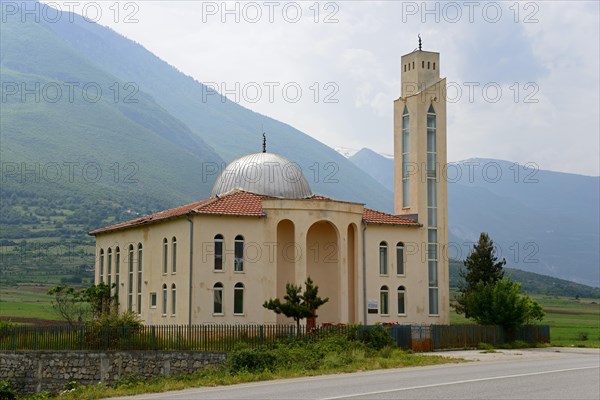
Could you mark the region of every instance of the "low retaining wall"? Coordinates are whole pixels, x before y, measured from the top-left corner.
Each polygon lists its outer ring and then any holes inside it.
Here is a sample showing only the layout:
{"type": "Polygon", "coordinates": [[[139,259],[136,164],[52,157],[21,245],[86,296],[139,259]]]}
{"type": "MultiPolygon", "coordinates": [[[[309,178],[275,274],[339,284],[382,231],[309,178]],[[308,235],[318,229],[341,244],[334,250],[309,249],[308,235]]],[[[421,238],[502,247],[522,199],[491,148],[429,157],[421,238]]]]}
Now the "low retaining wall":
{"type": "Polygon", "coordinates": [[[22,394],[27,394],[43,391],[56,392],[62,390],[68,382],[73,381],[86,385],[102,382],[108,384],[113,383],[126,376],[139,376],[148,378],[162,376],[188,374],[207,367],[222,364],[226,358],[226,353],[218,352],[182,352],[138,351],[116,352],[80,352],[72,351],[53,352],[47,351],[21,351],[17,352],[0,352],[0,380],[7,380],[22,394]]]}

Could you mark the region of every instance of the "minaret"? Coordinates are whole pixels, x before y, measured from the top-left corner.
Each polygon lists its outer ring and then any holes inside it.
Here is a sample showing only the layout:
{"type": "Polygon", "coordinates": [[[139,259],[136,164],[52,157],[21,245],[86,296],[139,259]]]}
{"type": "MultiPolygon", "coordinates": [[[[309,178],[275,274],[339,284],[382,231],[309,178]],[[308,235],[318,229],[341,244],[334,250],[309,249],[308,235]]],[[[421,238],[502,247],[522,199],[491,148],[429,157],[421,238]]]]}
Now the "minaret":
{"type": "Polygon", "coordinates": [[[429,315],[447,315],[448,287],[439,288],[439,281],[447,282],[448,260],[441,252],[447,245],[447,187],[445,178],[446,166],[446,80],[440,77],[439,53],[423,51],[420,36],[419,47],[414,51],[401,57],[401,97],[394,102],[394,135],[395,213],[416,218],[423,225],[422,248],[421,254],[427,259],[429,286],[429,315]]]}

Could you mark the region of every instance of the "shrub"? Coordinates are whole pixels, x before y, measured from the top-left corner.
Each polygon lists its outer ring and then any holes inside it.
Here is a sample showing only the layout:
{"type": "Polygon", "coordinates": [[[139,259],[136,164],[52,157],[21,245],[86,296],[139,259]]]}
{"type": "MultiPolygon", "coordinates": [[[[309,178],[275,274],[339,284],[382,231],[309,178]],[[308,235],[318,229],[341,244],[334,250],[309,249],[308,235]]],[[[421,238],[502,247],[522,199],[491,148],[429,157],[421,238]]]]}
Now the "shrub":
{"type": "Polygon", "coordinates": [[[360,328],[357,331],[358,336],[358,340],[364,343],[368,346],[374,349],[379,350],[387,346],[392,346],[394,343],[388,328],[384,327],[380,325],[374,325],[376,326],[360,328]]]}
{"type": "Polygon", "coordinates": [[[587,341],[589,337],[588,332],[580,332],[578,335],[578,340],[583,341],[587,341]]]}
{"type": "Polygon", "coordinates": [[[16,392],[12,387],[10,383],[6,381],[0,380],[0,400],[12,400],[16,399],[16,392]]]}
{"type": "Polygon", "coordinates": [[[276,361],[275,355],[270,351],[264,351],[253,349],[242,349],[231,352],[228,357],[228,366],[233,373],[236,373],[240,371],[257,372],[266,370],[273,371],[276,361]]]}

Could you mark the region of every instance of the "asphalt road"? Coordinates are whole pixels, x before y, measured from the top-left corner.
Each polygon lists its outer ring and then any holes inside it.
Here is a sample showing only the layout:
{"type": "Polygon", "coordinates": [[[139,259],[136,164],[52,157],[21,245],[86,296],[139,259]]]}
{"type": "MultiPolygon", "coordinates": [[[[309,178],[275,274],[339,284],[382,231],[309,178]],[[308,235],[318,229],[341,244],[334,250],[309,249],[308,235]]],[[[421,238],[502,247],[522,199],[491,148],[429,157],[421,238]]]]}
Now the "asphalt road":
{"type": "Polygon", "coordinates": [[[479,358],[483,360],[468,363],[384,370],[244,384],[223,387],[190,389],[181,391],[130,397],[126,399],[178,400],[215,399],[292,399],[313,400],[364,399],[566,399],[600,399],[600,352],[596,349],[535,349],[509,353],[498,353],[488,357],[476,351],[469,353],[463,352],[469,359],[479,358]]]}

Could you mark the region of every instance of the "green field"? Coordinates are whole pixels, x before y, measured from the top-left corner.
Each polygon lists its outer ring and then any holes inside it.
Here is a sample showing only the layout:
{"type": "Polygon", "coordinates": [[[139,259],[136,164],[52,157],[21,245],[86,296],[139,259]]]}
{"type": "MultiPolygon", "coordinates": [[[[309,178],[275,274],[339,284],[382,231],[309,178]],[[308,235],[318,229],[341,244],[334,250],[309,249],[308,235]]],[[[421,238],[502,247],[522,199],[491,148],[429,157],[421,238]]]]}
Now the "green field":
{"type": "MultiPolygon", "coordinates": [[[[555,296],[530,296],[541,304],[545,312],[545,317],[542,323],[550,326],[551,341],[551,345],[555,346],[600,347],[600,307],[598,299],[578,299],[555,296]]],[[[456,324],[473,323],[461,315],[457,315],[452,309],[451,314],[451,323],[456,324]]]]}
{"type": "Polygon", "coordinates": [[[41,320],[55,320],[59,319],[51,304],[52,297],[46,294],[50,287],[42,286],[24,286],[12,287],[0,286],[0,319],[16,322],[27,322],[22,319],[41,320]]]}

